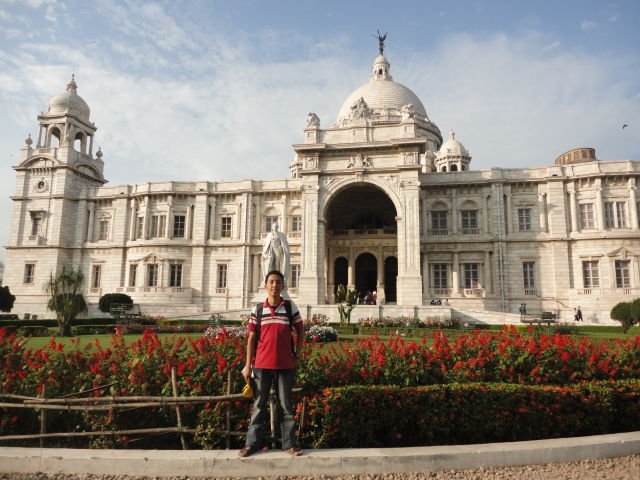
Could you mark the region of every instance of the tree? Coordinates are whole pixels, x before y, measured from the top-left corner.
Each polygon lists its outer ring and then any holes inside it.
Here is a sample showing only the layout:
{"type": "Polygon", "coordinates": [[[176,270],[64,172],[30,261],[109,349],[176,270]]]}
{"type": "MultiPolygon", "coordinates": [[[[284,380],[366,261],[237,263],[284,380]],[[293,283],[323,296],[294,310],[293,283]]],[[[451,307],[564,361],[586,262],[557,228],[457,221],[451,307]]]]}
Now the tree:
{"type": "Polygon", "coordinates": [[[112,304],[128,305],[133,305],[133,300],[129,295],[122,293],[109,293],[104,295],[100,298],[98,306],[101,311],[106,313],[110,313],[110,309],[112,304]]]}
{"type": "Polygon", "coordinates": [[[358,291],[355,289],[348,289],[342,284],[337,286],[336,297],[336,302],[338,302],[338,307],[340,318],[340,324],[344,325],[345,323],[350,324],[351,313],[357,303],[358,297],[358,291]]]}
{"type": "Polygon", "coordinates": [[[48,309],[56,313],[58,324],[58,333],[62,336],[71,336],[71,322],[81,313],[86,309],[86,303],[82,293],[82,289],[84,281],[84,276],[80,269],[76,270],[63,266],[62,272],[55,275],[51,272],[49,281],[45,286],[45,291],[49,294],[50,298],[47,305],[48,309]]]}
{"type": "MultiPolygon", "coordinates": [[[[625,334],[631,326],[638,322],[632,316],[632,303],[630,302],[620,302],[613,307],[610,313],[611,318],[617,321],[621,322],[622,329],[625,334]]],[[[632,302],[634,303],[638,302],[638,300],[632,302]]]]}
{"type": "Polygon", "coordinates": [[[6,312],[10,312],[12,310],[16,296],[12,295],[8,286],[4,287],[0,286],[0,311],[6,312]]]}

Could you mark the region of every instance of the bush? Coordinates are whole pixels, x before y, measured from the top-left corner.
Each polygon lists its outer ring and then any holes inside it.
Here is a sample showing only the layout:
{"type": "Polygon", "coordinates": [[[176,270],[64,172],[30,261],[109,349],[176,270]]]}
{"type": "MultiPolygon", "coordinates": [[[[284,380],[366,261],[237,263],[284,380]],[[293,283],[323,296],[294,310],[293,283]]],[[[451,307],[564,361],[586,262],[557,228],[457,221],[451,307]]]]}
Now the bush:
{"type": "Polygon", "coordinates": [[[16,296],[12,295],[8,286],[0,286],[0,311],[5,312],[10,312],[13,307],[16,296]]]}
{"type": "Polygon", "coordinates": [[[133,305],[133,300],[129,295],[122,293],[109,293],[102,296],[99,300],[98,306],[101,311],[105,313],[110,313],[110,308],[112,304],[118,304],[133,305]]]}
{"type": "Polygon", "coordinates": [[[613,382],[594,382],[569,386],[531,386],[508,384],[456,384],[409,388],[382,386],[351,386],[324,390],[321,394],[315,396],[308,402],[304,442],[316,448],[366,448],[481,443],[529,440],[610,433],[640,429],[640,416],[637,412],[640,380],[613,382]]]}
{"type": "Polygon", "coordinates": [[[626,333],[636,322],[632,317],[632,302],[620,302],[613,307],[610,313],[611,318],[615,320],[620,322],[622,327],[623,332],[626,333]]]}
{"type": "Polygon", "coordinates": [[[335,328],[327,326],[315,325],[305,332],[305,340],[308,342],[324,343],[336,341],[338,338],[338,334],[335,328]]]}

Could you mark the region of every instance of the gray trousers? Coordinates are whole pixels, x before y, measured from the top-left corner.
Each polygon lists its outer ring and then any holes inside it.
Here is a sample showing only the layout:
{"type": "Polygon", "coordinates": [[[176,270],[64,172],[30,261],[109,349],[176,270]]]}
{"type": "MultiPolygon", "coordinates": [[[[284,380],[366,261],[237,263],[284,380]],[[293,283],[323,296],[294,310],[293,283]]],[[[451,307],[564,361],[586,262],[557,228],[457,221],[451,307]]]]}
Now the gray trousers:
{"type": "Polygon", "coordinates": [[[295,369],[282,370],[262,369],[255,368],[253,372],[254,376],[254,401],[252,409],[251,418],[246,439],[246,446],[260,448],[265,429],[265,423],[268,417],[268,407],[271,385],[275,382],[278,403],[282,409],[281,420],[282,449],[287,449],[297,446],[295,435],[296,425],[294,419],[292,400],[292,390],[295,379],[295,369]]]}

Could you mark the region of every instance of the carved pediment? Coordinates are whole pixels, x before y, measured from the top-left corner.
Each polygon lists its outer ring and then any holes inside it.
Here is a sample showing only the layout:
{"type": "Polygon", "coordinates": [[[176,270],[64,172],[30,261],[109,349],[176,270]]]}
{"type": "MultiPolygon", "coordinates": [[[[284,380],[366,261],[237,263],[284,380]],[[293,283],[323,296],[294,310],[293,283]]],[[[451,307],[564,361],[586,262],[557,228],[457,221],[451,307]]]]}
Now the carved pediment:
{"type": "Polygon", "coordinates": [[[637,256],[638,254],[637,252],[630,250],[625,247],[620,247],[608,253],[607,254],[608,257],[615,257],[623,259],[623,260],[628,258],[637,256]]]}
{"type": "Polygon", "coordinates": [[[142,257],[137,260],[134,260],[134,262],[141,263],[161,263],[167,261],[168,259],[155,253],[150,253],[142,257]]]}

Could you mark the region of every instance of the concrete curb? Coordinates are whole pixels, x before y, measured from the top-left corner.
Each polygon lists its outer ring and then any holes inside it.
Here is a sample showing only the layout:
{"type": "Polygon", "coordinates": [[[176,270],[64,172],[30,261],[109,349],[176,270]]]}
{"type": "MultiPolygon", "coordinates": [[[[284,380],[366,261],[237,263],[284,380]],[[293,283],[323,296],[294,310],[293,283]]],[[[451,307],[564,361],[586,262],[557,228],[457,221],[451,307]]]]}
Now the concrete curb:
{"type": "Polygon", "coordinates": [[[640,453],[640,431],[618,434],[506,443],[402,448],[306,450],[304,456],[295,458],[279,451],[268,451],[243,459],[237,458],[237,450],[195,451],[163,450],[106,450],[0,447],[0,473],[31,473],[96,474],[167,477],[174,476],[205,477],[254,477],[277,476],[372,474],[409,472],[430,472],[438,470],[527,465],[574,461],[583,459],[621,457],[640,453]]]}

